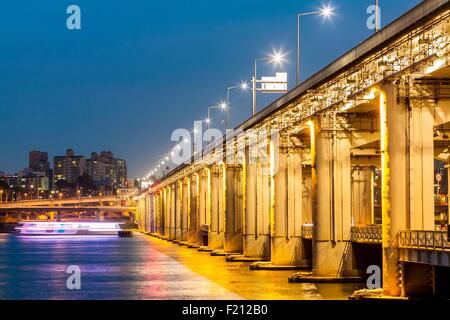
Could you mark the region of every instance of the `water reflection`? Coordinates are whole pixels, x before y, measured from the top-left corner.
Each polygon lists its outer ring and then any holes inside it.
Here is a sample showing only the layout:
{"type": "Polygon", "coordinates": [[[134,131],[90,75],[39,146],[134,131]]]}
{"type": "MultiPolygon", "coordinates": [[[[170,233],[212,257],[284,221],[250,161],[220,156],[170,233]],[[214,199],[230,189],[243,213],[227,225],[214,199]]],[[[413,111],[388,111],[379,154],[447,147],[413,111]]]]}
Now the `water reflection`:
{"type": "Polygon", "coordinates": [[[354,285],[344,284],[323,285],[301,284],[289,284],[287,280],[291,272],[275,271],[250,271],[247,263],[226,263],[223,257],[215,257],[166,242],[139,235],[133,238],[101,237],[64,237],[60,238],[40,237],[20,237],[2,234],[0,240],[0,299],[185,299],[346,299],[354,290],[354,285]],[[66,288],[67,275],[65,271],[69,265],[78,265],[82,272],[82,290],[72,292],[66,288]]]}

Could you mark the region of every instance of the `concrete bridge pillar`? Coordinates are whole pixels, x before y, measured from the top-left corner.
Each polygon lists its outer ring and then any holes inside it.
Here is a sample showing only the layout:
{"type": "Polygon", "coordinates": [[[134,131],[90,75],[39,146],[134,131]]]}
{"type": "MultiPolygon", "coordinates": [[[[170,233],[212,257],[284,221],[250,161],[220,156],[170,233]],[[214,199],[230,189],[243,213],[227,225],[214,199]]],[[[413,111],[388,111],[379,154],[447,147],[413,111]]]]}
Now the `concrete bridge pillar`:
{"type": "Polygon", "coordinates": [[[409,120],[410,140],[409,144],[411,149],[409,153],[410,155],[409,163],[410,169],[410,216],[410,229],[415,230],[435,230],[435,211],[434,188],[435,179],[434,164],[434,112],[433,108],[419,101],[413,101],[409,120]]]}
{"type": "Polygon", "coordinates": [[[149,194],[146,194],[145,199],[145,212],[146,212],[144,220],[144,226],[145,224],[144,231],[146,232],[150,232],[151,224],[150,225],[151,209],[151,198],[149,194]]]}
{"type": "Polygon", "coordinates": [[[271,259],[271,210],[272,206],[271,189],[270,155],[270,143],[266,140],[264,147],[268,156],[260,157],[257,164],[256,181],[256,204],[257,214],[255,222],[256,227],[255,231],[258,237],[257,248],[259,247],[260,257],[262,259],[271,259]]]}
{"type": "Polygon", "coordinates": [[[149,200],[149,228],[148,232],[153,233],[155,232],[155,195],[152,193],[151,192],[148,196],[149,200]]]}
{"type": "Polygon", "coordinates": [[[295,149],[289,149],[286,138],[280,138],[279,144],[276,142],[272,142],[273,146],[271,150],[274,154],[270,156],[274,162],[272,166],[273,192],[273,224],[271,261],[273,265],[298,266],[307,264],[302,259],[303,254],[302,249],[301,228],[303,223],[302,220],[302,193],[303,189],[302,184],[302,166],[300,153],[295,149]]]}
{"type": "Polygon", "coordinates": [[[344,133],[333,131],[332,119],[325,119],[332,122],[321,127],[316,139],[317,203],[317,209],[313,214],[314,231],[313,248],[313,270],[314,276],[340,278],[338,277],[354,276],[352,268],[352,256],[350,239],[352,222],[351,215],[351,144],[348,135],[344,133]]]}
{"type": "Polygon", "coordinates": [[[164,191],[162,190],[160,190],[158,194],[158,225],[159,231],[157,232],[161,235],[164,235],[165,228],[164,225],[164,216],[163,203],[163,199],[164,191]]]}
{"type": "Polygon", "coordinates": [[[351,201],[353,212],[353,224],[356,226],[365,226],[370,225],[374,223],[373,218],[373,192],[372,188],[373,184],[373,173],[371,167],[355,167],[352,173],[352,203],[351,201]]]}
{"type": "Polygon", "coordinates": [[[149,204],[150,198],[148,194],[146,194],[143,198],[138,201],[139,205],[137,214],[138,224],[140,228],[142,227],[143,232],[148,232],[149,230],[149,204]]]}
{"type": "Polygon", "coordinates": [[[198,182],[199,178],[198,174],[195,174],[190,177],[190,198],[189,202],[190,206],[189,213],[189,234],[188,241],[192,243],[197,243],[198,239],[199,224],[198,215],[198,182]]]}
{"type": "Polygon", "coordinates": [[[190,193],[189,180],[190,179],[186,178],[182,180],[181,201],[181,241],[188,241],[189,235],[189,201],[190,193]]]}
{"type": "Polygon", "coordinates": [[[164,234],[163,234],[165,237],[169,237],[170,233],[170,208],[169,201],[170,197],[169,192],[169,188],[165,186],[163,193],[162,201],[162,205],[163,213],[162,211],[163,220],[164,234]]]}
{"type": "Polygon", "coordinates": [[[182,181],[178,181],[175,185],[175,235],[174,239],[180,241],[181,239],[182,219],[182,188],[183,184],[182,181]]]}
{"type": "Polygon", "coordinates": [[[302,190],[302,198],[303,196],[302,205],[302,221],[304,225],[306,224],[310,225],[313,224],[313,197],[314,189],[313,191],[312,171],[311,167],[308,163],[308,165],[304,166],[302,173],[303,179],[302,190]]]}
{"type": "Polygon", "coordinates": [[[383,225],[382,229],[383,237],[382,251],[383,261],[383,287],[386,295],[397,296],[401,295],[399,258],[398,245],[398,232],[407,228],[407,172],[408,168],[407,163],[407,139],[408,117],[407,107],[405,103],[397,100],[396,89],[394,85],[386,85],[380,93],[380,106],[382,169],[382,221],[383,225]]]}
{"type": "Polygon", "coordinates": [[[160,215],[161,217],[160,210],[160,195],[159,193],[155,193],[154,196],[154,225],[155,229],[154,232],[158,234],[161,234],[161,220],[160,215]]]}
{"type": "Polygon", "coordinates": [[[250,141],[248,146],[245,151],[245,162],[246,198],[244,221],[244,256],[248,258],[254,258],[264,260],[270,260],[271,254],[271,231],[270,224],[271,202],[270,183],[271,179],[270,172],[270,151],[269,144],[266,138],[261,142],[259,137],[255,137],[254,141],[250,141]]]}
{"type": "Polygon", "coordinates": [[[270,166],[267,158],[268,152],[267,142],[263,145],[258,145],[258,141],[253,141],[246,149],[245,163],[246,195],[246,200],[244,220],[245,220],[244,241],[244,256],[250,258],[255,258],[264,260],[270,259],[271,246],[270,239],[270,208],[271,204],[270,193],[270,166]],[[265,149],[266,152],[260,152],[260,148],[265,149]]]}
{"type": "Polygon", "coordinates": [[[167,201],[168,209],[168,216],[169,232],[168,237],[170,240],[174,240],[175,230],[175,188],[173,184],[169,186],[168,187],[168,197],[167,201]]]}
{"type": "Polygon", "coordinates": [[[200,171],[198,175],[199,177],[199,189],[198,187],[199,192],[198,196],[199,202],[198,213],[199,211],[198,219],[199,227],[197,230],[199,234],[198,241],[200,245],[206,245],[201,237],[200,233],[203,226],[209,224],[209,213],[210,205],[209,207],[210,201],[209,196],[210,196],[208,183],[209,171],[208,169],[200,171]]]}
{"type": "Polygon", "coordinates": [[[164,235],[165,230],[164,221],[164,216],[163,201],[164,191],[162,190],[161,189],[158,195],[158,222],[159,233],[160,235],[164,235]]]}
{"type": "Polygon", "coordinates": [[[157,212],[158,214],[157,205],[157,194],[155,193],[151,193],[152,201],[152,209],[151,213],[152,217],[152,228],[154,228],[150,231],[153,233],[158,233],[158,221],[157,212]]]}
{"type": "Polygon", "coordinates": [[[243,192],[242,169],[240,165],[234,164],[236,165],[226,165],[226,186],[225,197],[226,201],[225,214],[225,234],[224,249],[226,252],[237,253],[243,253],[243,192]]]}
{"type": "Polygon", "coordinates": [[[249,257],[254,257],[258,258],[260,255],[260,251],[256,243],[258,239],[258,232],[254,229],[258,228],[255,221],[257,217],[257,154],[255,154],[253,145],[246,148],[245,161],[246,198],[244,221],[244,242],[243,244],[244,256],[249,257]]]}
{"type": "Polygon", "coordinates": [[[208,248],[215,250],[223,249],[224,245],[224,213],[223,174],[223,170],[221,165],[215,165],[210,170],[210,181],[211,203],[211,211],[210,230],[209,241],[208,248]]]}

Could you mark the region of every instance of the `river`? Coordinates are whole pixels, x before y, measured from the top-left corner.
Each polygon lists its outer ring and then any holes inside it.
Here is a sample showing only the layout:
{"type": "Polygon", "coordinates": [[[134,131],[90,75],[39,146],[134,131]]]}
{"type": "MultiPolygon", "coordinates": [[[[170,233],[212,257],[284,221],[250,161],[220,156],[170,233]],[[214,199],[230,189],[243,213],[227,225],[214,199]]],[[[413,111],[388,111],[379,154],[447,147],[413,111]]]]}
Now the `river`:
{"type": "Polygon", "coordinates": [[[350,284],[289,284],[287,280],[291,271],[250,271],[247,263],[226,263],[224,257],[212,257],[208,254],[160,240],[137,234],[132,238],[104,237],[22,237],[11,234],[0,234],[0,300],[22,299],[115,300],[160,299],[168,300],[173,299],[220,299],[281,299],[286,300],[346,299],[359,286],[350,284]],[[66,272],[68,267],[75,265],[81,269],[81,290],[69,290],[66,283],[69,276],[66,272]]]}

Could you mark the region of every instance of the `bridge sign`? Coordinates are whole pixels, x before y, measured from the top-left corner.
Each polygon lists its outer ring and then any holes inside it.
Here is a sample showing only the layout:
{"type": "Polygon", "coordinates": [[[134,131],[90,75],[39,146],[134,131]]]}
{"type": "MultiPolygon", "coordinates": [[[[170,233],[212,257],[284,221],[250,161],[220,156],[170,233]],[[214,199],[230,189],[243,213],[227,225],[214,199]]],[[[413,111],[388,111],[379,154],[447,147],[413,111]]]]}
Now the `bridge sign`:
{"type": "Polygon", "coordinates": [[[261,80],[262,85],[261,90],[264,93],[286,93],[288,88],[287,73],[276,73],[276,77],[262,77],[261,80]]]}

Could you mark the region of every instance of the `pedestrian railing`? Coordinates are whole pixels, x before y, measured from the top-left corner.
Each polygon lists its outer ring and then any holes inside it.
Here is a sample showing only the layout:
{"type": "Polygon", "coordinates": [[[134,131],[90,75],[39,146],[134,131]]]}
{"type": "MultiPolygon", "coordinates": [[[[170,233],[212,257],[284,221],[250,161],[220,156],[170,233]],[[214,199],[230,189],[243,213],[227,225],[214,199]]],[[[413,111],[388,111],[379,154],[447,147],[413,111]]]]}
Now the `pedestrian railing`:
{"type": "Polygon", "coordinates": [[[313,239],[313,225],[302,225],[302,238],[307,239],[313,239]]]}
{"type": "Polygon", "coordinates": [[[409,230],[405,231],[400,231],[399,238],[399,248],[410,248],[430,250],[446,251],[450,251],[450,244],[448,240],[447,232],[441,231],[422,231],[409,230]]]}
{"type": "Polygon", "coordinates": [[[352,227],[351,230],[351,242],[373,243],[375,244],[382,243],[382,226],[380,225],[367,225],[369,226],[356,227],[352,227]]]}

